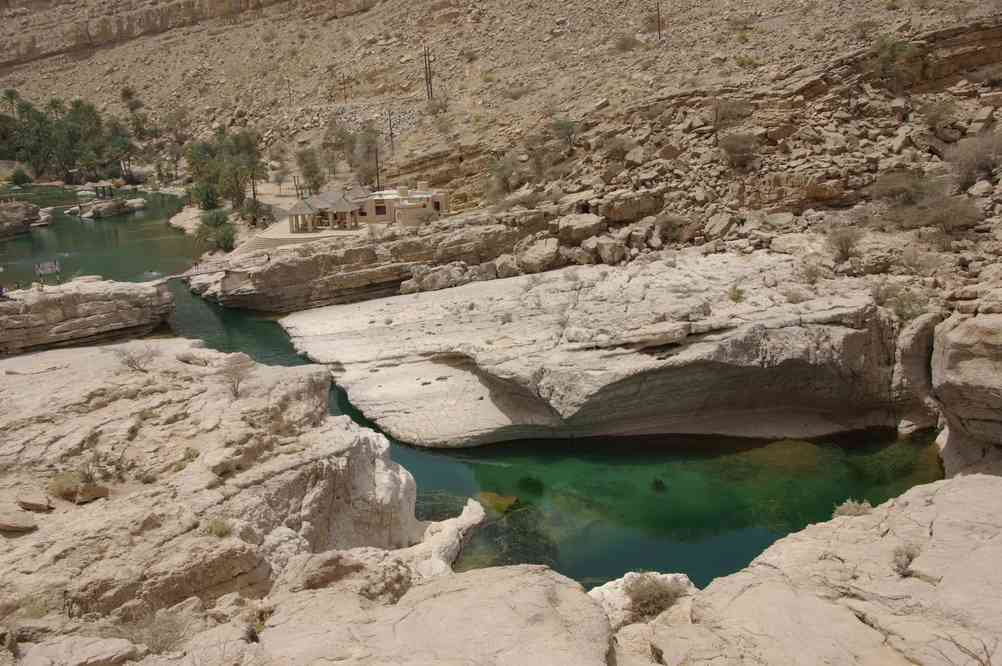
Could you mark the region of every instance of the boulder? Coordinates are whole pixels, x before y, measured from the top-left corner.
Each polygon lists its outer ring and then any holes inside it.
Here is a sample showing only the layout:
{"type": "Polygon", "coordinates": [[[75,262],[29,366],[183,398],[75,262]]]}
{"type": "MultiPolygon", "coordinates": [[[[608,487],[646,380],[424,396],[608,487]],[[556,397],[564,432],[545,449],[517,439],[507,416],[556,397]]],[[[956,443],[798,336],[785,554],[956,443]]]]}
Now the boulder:
{"type": "Polygon", "coordinates": [[[624,242],[607,236],[596,238],[595,246],[595,251],[602,263],[609,265],[616,265],[623,261],[627,255],[627,247],[624,242]]]}
{"type": "Polygon", "coordinates": [[[604,233],[607,225],[601,217],[593,214],[574,214],[560,218],[556,221],[557,235],[561,243],[567,245],[578,245],[584,240],[604,233]]]}
{"type": "Polygon", "coordinates": [[[39,219],[39,208],[31,203],[14,201],[0,203],[0,239],[30,232],[31,224],[39,219]]]}
{"type": "Polygon", "coordinates": [[[113,199],[98,201],[93,204],[88,212],[94,218],[102,218],[111,217],[123,214],[130,211],[127,201],[123,199],[113,199]]]}
{"type": "Polygon", "coordinates": [[[541,238],[518,248],[517,253],[517,263],[520,270],[526,273],[537,273],[549,270],[559,266],[561,258],[559,250],[559,241],[555,238],[541,238]]]}
{"type": "Polygon", "coordinates": [[[37,528],[37,524],[33,516],[29,513],[20,509],[7,506],[0,507],[0,532],[20,533],[33,531],[37,528]]]}

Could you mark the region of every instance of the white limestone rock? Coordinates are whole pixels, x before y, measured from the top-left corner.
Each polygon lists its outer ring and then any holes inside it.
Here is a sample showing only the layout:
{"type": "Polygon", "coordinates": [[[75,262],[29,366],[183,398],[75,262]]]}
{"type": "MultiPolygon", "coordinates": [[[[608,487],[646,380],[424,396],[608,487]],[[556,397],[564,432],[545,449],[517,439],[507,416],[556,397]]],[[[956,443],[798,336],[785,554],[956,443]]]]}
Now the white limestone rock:
{"type": "Polygon", "coordinates": [[[298,350],[330,366],[356,406],[394,437],[420,446],[453,447],[531,437],[644,434],[672,432],[771,437],[812,436],[870,426],[896,424],[890,392],[896,331],[892,321],[875,307],[863,281],[845,279],[802,303],[788,303],[781,286],[796,278],[797,259],[759,251],[745,256],[701,254],[691,251],[614,269],[598,266],[574,267],[542,274],[473,284],[448,290],[299,312],[281,320],[298,350]]]}

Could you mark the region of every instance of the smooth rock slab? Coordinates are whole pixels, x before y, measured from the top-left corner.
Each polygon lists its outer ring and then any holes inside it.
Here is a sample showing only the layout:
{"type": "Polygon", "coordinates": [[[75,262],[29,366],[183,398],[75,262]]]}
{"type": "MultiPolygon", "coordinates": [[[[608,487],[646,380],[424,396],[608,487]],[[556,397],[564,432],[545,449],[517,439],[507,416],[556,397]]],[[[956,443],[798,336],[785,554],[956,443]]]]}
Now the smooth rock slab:
{"type": "Polygon", "coordinates": [[[38,526],[33,516],[29,513],[20,509],[11,507],[0,507],[0,532],[22,533],[34,531],[38,526]]]}
{"type": "Polygon", "coordinates": [[[766,437],[806,437],[873,426],[895,426],[890,387],[895,357],[895,326],[874,305],[864,284],[847,280],[802,303],[790,304],[777,287],[793,280],[796,258],[759,252],[740,257],[693,252],[620,268],[589,266],[298,313],[281,320],[298,350],[330,366],[356,406],[398,439],[423,446],[453,447],[532,437],[695,433],[766,437]],[[742,284],[744,297],[737,303],[731,297],[733,284],[742,284]]]}
{"type": "Polygon", "coordinates": [[[80,637],[59,637],[30,647],[26,652],[21,662],[22,666],[116,666],[144,656],[145,650],[124,639],[80,637]]]}

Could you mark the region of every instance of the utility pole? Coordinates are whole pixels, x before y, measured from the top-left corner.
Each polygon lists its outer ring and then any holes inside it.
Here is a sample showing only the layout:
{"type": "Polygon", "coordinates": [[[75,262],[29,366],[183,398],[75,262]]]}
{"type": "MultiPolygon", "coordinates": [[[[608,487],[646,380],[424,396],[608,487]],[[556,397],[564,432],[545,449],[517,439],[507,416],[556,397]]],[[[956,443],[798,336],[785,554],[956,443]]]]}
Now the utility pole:
{"type": "Polygon", "coordinates": [[[393,117],[391,110],[387,109],[386,113],[388,126],[389,146],[390,144],[391,154],[395,154],[394,139],[393,117]]]}
{"type": "Polygon", "coordinates": [[[433,73],[431,61],[430,52],[427,46],[424,46],[424,70],[426,89],[426,95],[428,100],[432,100],[434,96],[433,91],[433,73]]]}
{"type": "Polygon", "coordinates": [[[662,41],[662,19],[661,4],[661,0],[656,0],[657,10],[658,39],[659,43],[662,41]]]}
{"type": "Polygon", "coordinates": [[[377,191],[382,191],[381,180],[379,154],[378,137],[374,144],[375,156],[376,178],[376,187],[377,191]]]}

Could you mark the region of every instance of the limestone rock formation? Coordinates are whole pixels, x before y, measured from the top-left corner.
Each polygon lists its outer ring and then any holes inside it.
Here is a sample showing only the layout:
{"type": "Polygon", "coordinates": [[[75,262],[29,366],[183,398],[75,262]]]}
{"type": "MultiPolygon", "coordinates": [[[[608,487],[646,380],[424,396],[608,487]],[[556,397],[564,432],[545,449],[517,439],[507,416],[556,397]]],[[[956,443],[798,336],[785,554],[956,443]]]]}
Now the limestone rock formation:
{"type": "MultiPolygon", "coordinates": [[[[394,603],[385,603],[332,586],[267,599],[275,608],[257,635],[257,643],[247,643],[231,630],[229,635],[217,630],[196,637],[189,643],[188,652],[211,664],[223,657],[253,659],[262,666],[332,662],[374,666],[383,664],[404,666],[490,664],[501,666],[605,666],[611,635],[607,617],[578,584],[540,565],[483,569],[435,579],[410,588],[394,603]]],[[[162,664],[161,660],[149,658],[143,664],[162,664]]]]}
{"type": "Polygon", "coordinates": [[[695,595],[683,597],[653,622],[627,625],[616,636],[616,663],[620,666],[659,664],[710,663],[725,665],[776,664],[807,665],[822,664],[951,666],[966,663],[988,664],[1002,657],[1002,575],[997,564],[1002,554],[1002,478],[972,475],[917,487],[874,509],[870,515],[837,518],[790,535],[773,545],[741,572],[716,580],[695,595]]]}
{"type": "Polygon", "coordinates": [[[843,280],[821,287],[804,302],[789,303],[778,286],[791,280],[797,263],[789,256],[757,252],[740,257],[688,251],[614,269],[590,266],[298,313],[280,320],[299,350],[330,366],[356,406],[393,436],[421,446],[451,447],[530,437],[679,432],[771,437],[807,436],[896,423],[891,383],[895,361],[896,325],[873,304],[861,281],[843,280]]]}
{"type": "Polygon", "coordinates": [[[999,368],[1002,357],[1002,314],[985,314],[972,317],[955,315],[937,326],[932,365],[932,383],[936,398],[940,402],[947,426],[938,439],[947,475],[976,472],[1002,473],[1002,373],[999,368]]]}
{"type": "Polygon", "coordinates": [[[0,300],[0,356],[62,346],[91,343],[125,337],[142,336],[162,325],[173,310],[173,298],[164,283],[127,283],[107,281],[93,278],[80,278],[61,285],[26,289],[8,293],[10,300],[0,300]]]}
{"type": "Polygon", "coordinates": [[[31,223],[39,219],[39,207],[26,202],[13,201],[11,202],[0,203],[0,239],[2,239],[29,232],[31,223]]]}
{"type": "MultiPolygon", "coordinates": [[[[79,350],[61,349],[0,360],[0,512],[15,510],[17,500],[45,486],[53,511],[28,514],[38,529],[5,543],[0,553],[0,624],[17,627],[18,639],[47,655],[70,649],[43,642],[72,630],[79,637],[118,636],[139,621],[164,612],[186,614],[184,639],[232,614],[228,610],[206,611],[214,605],[247,604],[268,594],[277,580],[301,581],[297,589],[309,589],[337,574],[339,558],[323,560],[331,550],[345,551],[343,562],[392,562],[405,591],[422,580],[448,573],[465,532],[484,517],[482,508],[472,501],[461,516],[436,524],[414,519],[415,483],[410,474],[391,460],[387,439],[344,418],[328,416],[329,372],[319,366],[277,367],[250,365],[235,386],[227,356],[185,340],[157,340],[79,350]],[[97,481],[108,487],[108,496],[82,506],[73,502],[74,484],[97,481]]],[[[382,575],[366,589],[377,589],[382,575]]],[[[284,582],[276,590],[297,587],[284,582]]]]}

